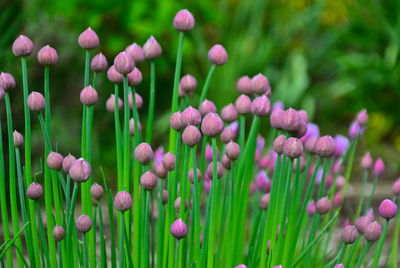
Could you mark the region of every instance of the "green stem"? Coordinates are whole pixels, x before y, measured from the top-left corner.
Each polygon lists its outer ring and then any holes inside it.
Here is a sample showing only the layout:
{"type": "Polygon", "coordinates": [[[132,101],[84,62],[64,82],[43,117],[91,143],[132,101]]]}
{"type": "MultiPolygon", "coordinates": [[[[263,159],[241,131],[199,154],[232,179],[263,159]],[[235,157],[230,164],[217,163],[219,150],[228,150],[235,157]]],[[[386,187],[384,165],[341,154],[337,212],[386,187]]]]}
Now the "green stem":
{"type": "Polygon", "coordinates": [[[99,224],[100,244],[100,267],[102,268],[106,268],[107,266],[107,259],[106,244],[104,232],[103,217],[102,210],[102,206],[100,202],[98,200],[97,204],[99,219],[99,224]]]}
{"type": "Polygon", "coordinates": [[[195,267],[200,267],[200,258],[199,260],[200,254],[200,201],[198,187],[199,189],[199,181],[198,183],[199,178],[197,176],[197,168],[196,151],[196,147],[195,147],[191,149],[192,151],[192,162],[194,184],[193,193],[193,214],[192,218],[193,226],[193,244],[192,248],[193,254],[193,258],[195,265],[195,267]]]}
{"type": "Polygon", "coordinates": [[[146,142],[150,144],[151,144],[152,137],[153,121],[154,112],[155,96],[155,64],[154,60],[150,62],[150,95],[149,106],[148,117],[146,133],[146,142]]]}
{"type": "Polygon", "coordinates": [[[199,106],[206,98],[207,94],[211,81],[212,78],[216,68],[216,65],[212,65],[208,73],[205,83],[203,87],[199,101],[199,106]]]}
{"type": "MultiPolygon", "coordinates": [[[[129,169],[130,151],[130,144],[129,123],[129,105],[128,96],[129,92],[127,76],[125,74],[123,78],[124,96],[124,117],[123,146],[123,187],[127,187],[128,190],[129,188],[129,175],[130,167],[129,169]]],[[[133,94],[132,99],[133,97],[133,103],[135,103],[135,97],[133,94]]]]}
{"type": "Polygon", "coordinates": [[[84,233],[82,234],[83,244],[83,266],[84,268],[88,268],[89,266],[89,265],[88,258],[89,260],[88,251],[88,246],[87,237],[85,237],[89,234],[88,233],[84,233]]]}
{"type": "Polygon", "coordinates": [[[120,257],[119,261],[120,267],[125,267],[125,249],[124,245],[125,235],[125,229],[124,214],[125,213],[121,212],[120,219],[120,224],[119,243],[119,251],[120,257]]]}
{"type": "Polygon", "coordinates": [[[119,85],[115,83],[114,88],[114,94],[115,98],[114,109],[114,117],[115,129],[116,149],[117,169],[118,185],[118,189],[119,191],[123,189],[122,173],[123,171],[122,152],[121,145],[122,147],[121,136],[120,124],[119,113],[119,85]]]}
{"type": "Polygon", "coordinates": [[[356,268],[360,267],[365,257],[372,245],[372,243],[370,242],[366,242],[368,243],[364,246],[362,251],[357,261],[355,268],[356,268]]]}
{"type": "Polygon", "coordinates": [[[164,244],[163,237],[164,239],[163,225],[165,224],[164,217],[165,213],[165,209],[163,205],[163,181],[161,178],[159,187],[158,208],[157,229],[157,266],[158,268],[162,268],[163,266],[163,250],[164,244]]]}
{"type": "Polygon", "coordinates": [[[374,259],[373,263],[372,268],[377,268],[379,263],[380,258],[382,251],[384,242],[388,231],[389,221],[390,220],[386,220],[382,233],[379,240],[377,248],[375,252],[374,259]]]}

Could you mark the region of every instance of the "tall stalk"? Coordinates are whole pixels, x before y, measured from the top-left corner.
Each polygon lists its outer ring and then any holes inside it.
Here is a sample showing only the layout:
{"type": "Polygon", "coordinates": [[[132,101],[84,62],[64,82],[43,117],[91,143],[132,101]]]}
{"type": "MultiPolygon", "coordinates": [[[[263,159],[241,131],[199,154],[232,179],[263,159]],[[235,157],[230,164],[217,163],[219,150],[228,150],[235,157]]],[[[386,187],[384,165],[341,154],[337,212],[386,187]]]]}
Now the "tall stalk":
{"type": "Polygon", "coordinates": [[[150,94],[149,107],[147,124],[146,135],[146,142],[150,144],[151,144],[153,127],[154,108],[155,102],[155,63],[153,59],[150,63],[150,94]]]}

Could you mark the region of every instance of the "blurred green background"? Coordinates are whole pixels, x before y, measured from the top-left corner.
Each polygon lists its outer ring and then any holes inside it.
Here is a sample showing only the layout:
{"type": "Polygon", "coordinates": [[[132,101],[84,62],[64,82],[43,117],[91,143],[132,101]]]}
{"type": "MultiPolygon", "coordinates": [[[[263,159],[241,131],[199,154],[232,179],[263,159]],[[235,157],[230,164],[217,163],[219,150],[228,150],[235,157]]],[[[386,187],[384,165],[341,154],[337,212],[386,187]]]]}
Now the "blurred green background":
{"type": "MultiPolygon", "coordinates": [[[[400,39],[400,1],[384,0],[214,0],[190,1],[154,0],[128,1],[122,0],[104,1],[96,0],[42,1],[25,1],[3,0],[0,5],[0,69],[14,74],[19,85],[12,97],[14,113],[15,128],[23,131],[22,98],[19,62],[12,54],[11,45],[15,38],[22,33],[30,37],[36,45],[35,52],[46,43],[56,48],[60,56],[60,62],[52,71],[51,81],[54,135],[61,153],[71,152],[79,156],[81,113],[79,95],[83,82],[83,52],[77,45],[77,35],[89,26],[97,32],[102,43],[96,53],[102,51],[111,63],[116,54],[131,43],[136,42],[142,45],[150,35],[154,35],[163,48],[163,56],[157,60],[157,119],[154,135],[157,144],[165,144],[167,121],[170,104],[178,34],[172,26],[173,17],[179,9],[188,8],[196,17],[196,28],[185,38],[183,73],[192,73],[202,87],[210,64],[207,60],[207,51],[215,43],[224,44],[229,54],[229,61],[224,67],[218,68],[208,95],[220,108],[236,98],[235,81],[242,75],[254,75],[262,71],[269,78],[273,92],[272,99],[284,101],[286,107],[292,106],[307,110],[313,120],[320,125],[323,134],[347,133],[347,128],[358,110],[365,107],[369,110],[370,119],[360,155],[367,147],[374,157],[382,156],[388,167],[387,177],[393,180],[400,167],[400,63],[399,59],[400,39]]],[[[102,76],[97,87],[101,99],[96,111],[94,150],[95,160],[111,170],[115,162],[113,117],[105,112],[104,104],[114,87],[102,76]]],[[[30,90],[42,90],[42,69],[33,55],[29,60],[30,90]]],[[[137,67],[143,71],[144,79],[138,90],[144,98],[144,109],[140,112],[143,118],[147,113],[149,65],[145,62],[137,67]]],[[[42,149],[40,130],[35,120],[34,139],[38,158],[42,149]]]]}

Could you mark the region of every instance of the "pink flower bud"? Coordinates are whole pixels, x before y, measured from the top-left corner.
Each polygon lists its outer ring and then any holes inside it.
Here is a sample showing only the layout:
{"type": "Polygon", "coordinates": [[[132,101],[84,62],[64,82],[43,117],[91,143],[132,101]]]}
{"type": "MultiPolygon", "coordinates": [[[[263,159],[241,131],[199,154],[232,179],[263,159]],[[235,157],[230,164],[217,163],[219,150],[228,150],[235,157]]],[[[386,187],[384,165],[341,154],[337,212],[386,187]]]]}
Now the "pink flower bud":
{"type": "Polygon", "coordinates": [[[73,156],[74,155],[69,154],[63,159],[62,165],[63,171],[66,173],[68,173],[71,166],[77,159],[73,156]]]}
{"type": "Polygon", "coordinates": [[[378,177],[382,176],[385,171],[385,165],[382,159],[380,158],[379,158],[375,161],[374,165],[373,170],[374,175],[378,177]]]}
{"type": "Polygon", "coordinates": [[[98,100],[98,95],[97,91],[93,87],[89,85],[82,90],[80,94],[80,100],[82,104],[89,106],[94,105],[98,100]]]}
{"type": "Polygon", "coordinates": [[[251,86],[251,79],[247,76],[243,76],[237,81],[236,86],[237,90],[241,93],[246,94],[248,95],[252,93],[251,86]]]}
{"type": "Polygon", "coordinates": [[[365,128],[359,125],[359,123],[355,121],[356,122],[352,122],[349,129],[349,138],[353,140],[360,135],[365,131],[365,128]]]}
{"type": "Polygon", "coordinates": [[[92,58],[91,63],[91,68],[92,72],[96,72],[98,73],[103,72],[107,70],[108,64],[106,57],[101,53],[99,53],[92,58]]]}
{"type": "Polygon", "coordinates": [[[392,191],[395,196],[399,196],[400,194],[400,178],[396,180],[392,187],[392,191]]]}
{"type": "Polygon", "coordinates": [[[160,179],[164,179],[167,175],[167,170],[162,163],[155,163],[153,167],[153,171],[160,179]]]}
{"type": "Polygon", "coordinates": [[[337,264],[332,268],[345,268],[343,264],[337,264]]]}
{"type": "MultiPolygon", "coordinates": [[[[179,213],[179,211],[181,206],[181,202],[182,198],[181,197],[177,197],[175,201],[174,202],[174,206],[175,210],[179,213]]],[[[185,205],[184,211],[185,209],[185,212],[188,208],[188,203],[186,200],[185,205]]]]}
{"type": "Polygon", "coordinates": [[[115,57],[114,62],[114,66],[117,72],[124,75],[129,73],[134,69],[135,65],[134,61],[130,55],[124,51],[122,52],[121,52],[115,57]]]}
{"type": "Polygon", "coordinates": [[[54,170],[58,170],[62,168],[63,157],[60,153],[54,152],[50,152],[47,158],[47,164],[50,168],[54,170]]]}
{"type": "Polygon", "coordinates": [[[174,113],[170,116],[170,125],[174,130],[179,131],[183,130],[185,127],[185,125],[182,119],[181,111],[180,113],[179,111],[174,113]]]}
{"type": "Polygon", "coordinates": [[[351,244],[355,242],[357,238],[358,234],[357,228],[353,225],[348,225],[344,227],[341,233],[341,237],[342,241],[346,244],[351,244]]]}
{"type": "Polygon", "coordinates": [[[222,132],[224,128],[224,124],[222,120],[217,113],[208,113],[203,119],[201,126],[201,129],[204,135],[212,137],[214,137],[218,135],[222,132]]]}
{"type": "Polygon", "coordinates": [[[215,44],[208,52],[208,59],[215,65],[220,66],[218,65],[223,65],[227,62],[228,58],[228,55],[225,49],[222,45],[218,44],[215,44]]]}
{"type": "Polygon", "coordinates": [[[282,116],[280,124],[283,129],[289,131],[294,131],[297,129],[298,129],[300,122],[301,119],[298,113],[295,109],[289,108],[288,110],[284,111],[282,116]]]}
{"type": "Polygon", "coordinates": [[[170,230],[172,235],[179,240],[185,237],[187,233],[187,228],[186,224],[180,219],[176,219],[171,226],[170,230]]]}
{"type": "Polygon", "coordinates": [[[232,127],[228,126],[227,127],[226,126],[220,135],[220,138],[223,143],[227,143],[235,139],[236,138],[236,134],[233,130],[232,127]]]}
{"type": "MultiPolygon", "coordinates": [[[[115,112],[115,95],[113,94],[112,93],[108,99],[107,98],[106,104],[106,108],[108,112],[113,113],[115,112]]],[[[118,110],[121,110],[123,106],[123,103],[121,98],[118,98],[118,110]]]]}
{"type": "Polygon", "coordinates": [[[188,10],[184,9],[178,12],[175,17],[173,23],[174,28],[180,31],[184,31],[183,32],[192,30],[195,25],[195,20],[193,16],[188,10]]]}
{"type": "Polygon", "coordinates": [[[50,65],[54,65],[58,63],[58,54],[56,50],[48,45],[46,45],[39,50],[37,57],[39,63],[46,66],[50,65]]]}
{"type": "Polygon", "coordinates": [[[285,155],[292,159],[298,158],[303,152],[303,145],[301,141],[299,139],[291,137],[292,138],[287,139],[284,145],[283,151],[285,155]]]}
{"type": "Polygon", "coordinates": [[[141,176],[140,181],[141,185],[145,190],[152,191],[157,185],[157,179],[156,175],[151,172],[152,171],[147,171],[141,176]]]}
{"type": "Polygon", "coordinates": [[[135,43],[134,43],[130,45],[124,50],[133,58],[134,62],[143,62],[145,59],[144,53],[142,47],[139,45],[135,43]]]}
{"type": "Polygon", "coordinates": [[[124,191],[121,191],[117,193],[114,199],[114,205],[115,209],[116,209],[123,212],[131,208],[132,204],[132,198],[130,194],[128,192],[124,191]]]}
{"type": "Polygon", "coordinates": [[[213,102],[206,99],[201,104],[199,110],[201,114],[203,117],[207,114],[211,112],[214,113],[216,113],[216,107],[214,103],[213,102]]]}
{"type": "Polygon", "coordinates": [[[201,134],[198,128],[192,125],[188,125],[185,129],[182,134],[182,140],[184,144],[190,147],[192,147],[199,143],[201,139],[201,134]]]}
{"type": "Polygon", "coordinates": [[[276,153],[281,154],[283,153],[286,140],[286,139],[285,135],[280,135],[274,140],[273,145],[273,149],[276,153]]]}
{"type": "Polygon", "coordinates": [[[96,183],[95,183],[91,186],[90,191],[91,195],[94,199],[98,201],[101,200],[104,194],[104,190],[102,186],[96,183]]]}
{"type": "Polygon", "coordinates": [[[309,122],[309,120],[307,112],[304,110],[299,110],[298,113],[299,117],[303,120],[305,124],[308,124],[309,122]]]}
{"type": "Polygon", "coordinates": [[[270,195],[271,194],[267,193],[263,195],[262,195],[259,205],[261,209],[266,210],[267,210],[269,205],[270,199],[270,195]]]}
{"type": "Polygon", "coordinates": [[[83,182],[87,181],[91,174],[91,168],[88,162],[82,158],[79,159],[73,162],[69,169],[69,174],[71,178],[72,179],[77,182],[83,182]]]}
{"type": "Polygon", "coordinates": [[[367,124],[368,120],[368,114],[366,109],[362,109],[357,115],[356,117],[356,121],[359,125],[364,126],[367,124]]]}
{"type": "Polygon", "coordinates": [[[176,157],[173,153],[169,152],[165,153],[167,154],[164,154],[162,161],[163,166],[167,169],[165,170],[172,171],[175,167],[176,157]]]}
{"type": "Polygon", "coordinates": [[[258,74],[252,78],[251,81],[251,89],[254,94],[264,94],[268,96],[272,95],[271,94],[271,90],[270,85],[268,80],[265,76],[261,74],[258,74]]]}
{"type": "MultiPolygon", "coordinates": [[[[223,176],[224,172],[224,168],[221,163],[217,162],[217,178],[219,179],[223,176]]],[[[207,175],[210,179],[213,179],[213,172],[214,166],[213,168],[213,163],[210,163],[208,166],[206,171],[207,175]]]]}
{"type": "Polygon", "coordinates": [[[236,268],[248,268],[245,264],[241,264],[236,266],[234,267],[236,268]]]}
{"type": "Polygon", "coordinates": [[[269,99],[266,95],[262,95],[262,96],[256,98],[252,101],[251,106],[251,111],[254,115],[259,116],[265,116],[269,113],[271,108],[271,104],[269,99]]]}
{"type": "Polygon", "coordinates": [[[311,216],[313,216],[315,214],[316,210],[316,206],[314,202],[310,202],[307,206],[306,210],[308,215],[311,216]]]}
{"type": "Polygon", "coordinates": [[[342,197],[340,192],[338,192],[334,195],[333,199],[332,204],[334,208],[337,208],[341,206],[342,202],[342,197]]]}
{"type": "Polygon", "coordinates": [[[14,77],[10,74],[9,73],[5,73],[1,72],[0,75],[0,88],[5,89],[3,90],[8,91],[15,88],[15,81],[14,77]]]}
{"type": "Polygon", "coordinates": [[[251,103],[251,99],[246,95],[242,94],[236,99],[235,106],[238,113],[242,115],[250,112],[251,103]]]}
{"type": "Polygon", "coordinates": [[[95,31],[94,31],[89,27],[83,32],[79,35],[78,39],[78,43],[80,47],[86,49],[86,50],[90,50],[98,47],[100,42],[98,37],[95,31]]]}
{"type": "Polygon", "coordinates": [[[123,77],[123,75],[118,72],[117,71],[114,66],[115,65],[111,65],[107,72],[107,76],[108,80],[112,82],[113,83],[122,83],[123,77]]]}
{"type": "Polygon", "coordinates": [[[237,119],[238,113],[235,106],[236,105],[230,104],[226,106],[221,110],[221,116],[224,121],[229,123],[234,121],[237,119]]]}
{"type": "Polygon", "coordinates": [[[388,199],[384,199],[380,204],[378,210],[379,215],[387,220],[389,220],[395,217],[397,213],[398,208],[395,202],[392,201],[388,199]]]}
{"type": "Polygon", "coordinates": [[[27,190],[27,196],[28,198],[33,200],[37,200],[41,198],[42,198],[43,194],[43,186],[38,183],[34,182],[30,184],[27,190]]]}
{"type": "Polygon", "coordinates": [[[33,111],[38,112],[43,110],[45,106],[45,101],[44,97],[41,93],[33,91],[29,94],[29,95],[27,99],[27,104],[30,110],[33,111]]]}
{"type": "Polygon", "coordinates": [[[157,58],[161,56],[162,52],[162,48],[161,47],[157,41],[153,36],[150,36],[150,37],[146,42],[143,47],[143,51],[146,59],[148,59],[152,60],[157,58]]]}
{"type": "Polygon", "coordinates": [[[181,118],[184,124],[187,125],[192,125],[196,126],[199,125],[202,119],[200,112],[196,109],[191,106],[188,106],[181,114],[181,118]]]}
{"type": "Polygon", "coordinates": [[[127,76],[128,80],[128,84],[132,87],[136,87],[138,85],[142,82],[142,75],[141,71],[137,68],[135,67],[127,76]]]}
{"type": "Polygon", "coordinates": [[[144,164],[148,164],[153,158],[153,151],[151,147],[148,143],[142,142],[144,143],[140,143],[136,148],[134,153],[135,155],[135,159],[144,164]]]}
{"type": "Polygon", "coordinates": [[[324,215],[330,211],[331,207],[330,201],[329,201],[328,197],[324,197],[320,199],[316,202],[316,210],[318,214],[323,215],[324,215]]]}
{"type": "Polygon", "coordinates": [[[28,56],[32,54],[34,49],[34,46],[31,40],[27,37],[23,35],[20,35],[14,42],[12,46],[12,50],[14,55],[18,57],[23,57],[28,56]]]}
{"type": "Polygon", "coordinates": [[[225,152],[227,156],[230,160],[235,161],[240,155],[240,146],[236,143],[232,141],[231,141],[226,145],[225,150],[225,152]]]}
{"type": "Polygon", "coordinates": [[[294,131],[292,133],[293,136],[299,138],[301,138],[306,135],[308,126],[305,122],[301,119],[299,123],[299,124],[298,128],[294,131]]]}
{"type": "MultiPolygon", "coordinates": [[[[135,92],[136,108],[139,109],[141,108],[143,104],[143,100],[141,96],[137,93],[135,92]]],[[[132,95],[131,91],[128,95],[129,106],[131,108],[129,109],[133,109],[133,102],[132,95]]]]}
{"type": "Polygon", "coordinates": [[[355,225],[359,233],[364,233],[365,230],[367,225],[373,221],[373,218],[372,218],[368,216],[362,216],[356,220],[355,225]]]}
{"type": "Polygon", "coordinates": [[[14,147],[17,148],[21,147],[24,143],[24,138],[21,133],[17,132],[19,131],[14,130],[13,135],[13,139],[14,147]]]}
{"type": "Polygon", "coordinates": [[[226,154],[224,154],[221,159],[221,161],[222,165],[225,169],[230,170],[232,165],[232,161],[228,158],[226,154]]]}
{"type": "Polygon", "coordinates": [[[372,242],[378,240],[381,235],[382,231],[381,225],[376,221],[374,221],[367,224],[364,231],[364,236],[367,241],[372,242]]]}
{"type": "Polygon", "coordinates": [[[311,136],[313,137],[308,138],[305,143],[305,148],[307,152],[311,154],[315,154],[315,146],[319,139],[319,137],[315,136],[311,136]]]}
{"type": "Polygon", "coordinates": [[[373,164],[373,160],[369,152],[367,152],[367,154],[366,152],[362,158],[361,162],[361,166],[365,169],[369,169],[371,168],[373,164]]]}
{"type": "Polygon", "coordinates": [[[168,192],[164,189],[163,188],[162,200],[164,205],[168,202],[168,192]]]}
{"type": "Polygon", "coordinates": [[[87,215],[84,214],[80,215],[76,221],[76,228],[79,232],[84,233],[88,232],[91,229],[92,225],[92,221],[90,217],[87,215]]]}
{"type": "Polygon", "coordinates": [[[61,226],[56,225],[55,227],[54,225],[53,232],[53,236],[56,241],[60,241],[64,239],[65,235],[65,231],[63,227],[61,226]]]}
{"type": "Polygon", "coordinates": [[[197,82],[195,78],[192,75],[188,74],[181,78],[180,83],[179,85],[182,91],[190,95],[192,95],[194,92],[197,86],[197,82]]]}
{"type": "Polygon", "coordinates": [[[281,118],[283,118],[284,111],[279,107],[273,109],[271,114],[270,117],[270,123],[273,128],[280,129],[282,128],[281,123],[281,118]]]}
{"type": "MultiPolygon", "coordinates": [[[[192,184],[193,182],[194,184],[194,171],[192,167],[188,173],[188,177],[192,184]]],[[[199,181],[201,177],[202,174],[201,173],[200,169],[197,168],[196,170],[197,172],[196,171],[197,180],[199,181]]]]}
{"type": "Polygon", "coordinates": [[[319,138],[314,147],[314,150],[317,155],[321,157],[329,157],[333,155],[336,149],[335,147],[335,143],[334,139],[330,136],[324,136],[319,138]]]}

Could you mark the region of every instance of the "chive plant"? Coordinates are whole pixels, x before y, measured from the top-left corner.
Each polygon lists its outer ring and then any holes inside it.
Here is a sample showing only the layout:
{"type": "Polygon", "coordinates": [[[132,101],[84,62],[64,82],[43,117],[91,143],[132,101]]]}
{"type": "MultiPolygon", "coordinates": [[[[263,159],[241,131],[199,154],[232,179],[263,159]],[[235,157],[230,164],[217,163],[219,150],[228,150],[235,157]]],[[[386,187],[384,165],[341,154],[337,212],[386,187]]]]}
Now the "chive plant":
{"type": "Polygon", "coordinates": [[[90,27],[78,36],[78,44],[84,51],[84,83],[79,97],[82,104],[81,150],[78,159],[70,154],[63,157],[64,148],[52,129],[50,72],[58,62],[57,50],[49,46],[40,48],[37,58],[44,71],[43,93],[29,90],[27,65],[34,46],[29,38],[22,35],[15,40],[12,51],[21,61],[25,128],[24,136],[13,129],[12,98],[19,97],[14,77],[7,73],[0,73],[0,99],[5,102],[8,150],[0,143],[0,204],[3,235],[4,240],[0,246],[0,262],[3,267],[158,267],[351,267],[372,266],[398,267],[398,236],[400,232],[400,219],[397,205],[400,188],[399,180],[393,184],[393,197],[382,201],[377,209],[372,201],[386,166],[380,157],[374,162],[370,153],[361,158],[362,175],[360,196],[356,205],[343,207],[357,153],[357,145],[366,130],[369,113],[362,109],[350,126],[348,137],[321,135],[318,126],[310,122],[306,111],[291,108],[285,109],[282,103],[270,104],[271,87],[267,77],[262,74],[240,77],[236,84],[239,95],[235,101],[222,108],[221,113],[207,95],[212,86],[212,77],[228,60],[228,53],[222,45],[213,45],[207,54],[211,65],[198,98],[194,97],[198,83],[190,73],[181,77],[184,37],[189,38],[196,21],[188,10],[180,10],[175,17],[172,24],[179,34],[178,48],[173,83],[168,152],[152,147],[155,115],[156,83],[156,59],[162,56],[162,47],[152,35],[142,47],[134,43],[118,54],[109,68],[104,54],[90,55],[99,47],[99,37],[90,27]],[[97,88],[102,89],[110,85],[97,82],[99,75],[107,70],[107,79],[115,88],[105,104],[107,111],[113,114],[115,139],[116,190],[109,188],[102,167],[94,165],[92,150],[95,110],[99,100],[97,88]],[[144,102],[136,90],[141,87],[142,73],[135,64],[149,61],[150,90],[147,115],[139,112],[144,102]],[[31,160],[31,120],[41,126],[43,145],[42,158],[31,160]],[[33,174],[32,160],[41,168],[33,174]],[[394,237],[388,230],[394,226],[394,237]],[[142,138],[142,124],[146,131],[142,138]]]}

